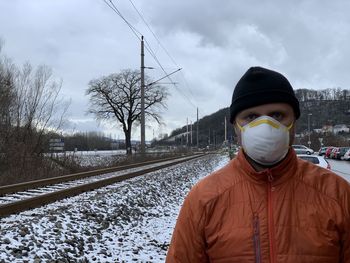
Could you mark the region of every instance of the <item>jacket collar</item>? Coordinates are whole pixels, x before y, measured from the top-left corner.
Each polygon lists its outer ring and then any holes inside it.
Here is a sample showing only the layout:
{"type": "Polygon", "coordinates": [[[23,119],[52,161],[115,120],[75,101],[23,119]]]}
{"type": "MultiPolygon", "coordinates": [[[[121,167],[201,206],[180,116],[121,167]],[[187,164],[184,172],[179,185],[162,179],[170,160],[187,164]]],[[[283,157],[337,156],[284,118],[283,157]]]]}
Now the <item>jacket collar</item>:
{"type": "Polygon", "coordinates": [[[277,165],[259,172],[255,171],[255,170],[248,161],[242,149],[239,152],[235,160],[239,163],[237,163],[239,168],[244,170],[245,174],[252,180],[261,183],[269,181],[274,184],[278,184],[283,182],[295,174],[297,169],[297,157],[295,151],[291,148],[290,148],[285,158],[279,163],[277,165]]]}

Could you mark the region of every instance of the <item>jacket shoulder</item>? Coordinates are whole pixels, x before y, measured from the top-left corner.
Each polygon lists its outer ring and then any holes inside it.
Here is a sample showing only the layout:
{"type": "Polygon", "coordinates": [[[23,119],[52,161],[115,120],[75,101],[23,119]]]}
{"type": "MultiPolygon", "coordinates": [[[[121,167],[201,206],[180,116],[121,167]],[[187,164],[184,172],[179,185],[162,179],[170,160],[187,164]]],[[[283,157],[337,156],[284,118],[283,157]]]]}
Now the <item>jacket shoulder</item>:
{"type": "Polygon", "coordinates": [[[340,176],[331,171],[302,160],[298,160],[298,169],[299,179],[304,183],[318,192],[323,195],[334,200],[345,209],[349,214],[350,204],[350,183],[340,176]]]}
{"type": "Polygon", "coordinates": [[[241,172],[237,168],[237,161],[234,159],[227,164],[223,167],[200,180],[191,190],[189,194],[189,198],[195,199],[204,205],[212,200],[220,197],[224,193],[228,190],[233,188],[241,183],[244,179],[241,172]]]}

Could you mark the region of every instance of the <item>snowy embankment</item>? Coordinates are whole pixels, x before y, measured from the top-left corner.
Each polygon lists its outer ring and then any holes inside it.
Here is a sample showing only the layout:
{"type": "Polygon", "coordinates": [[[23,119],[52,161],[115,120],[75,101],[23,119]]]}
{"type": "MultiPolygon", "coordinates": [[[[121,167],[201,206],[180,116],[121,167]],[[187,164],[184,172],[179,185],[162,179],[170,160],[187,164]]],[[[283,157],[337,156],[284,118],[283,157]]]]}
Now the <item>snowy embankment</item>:
{"type": "Polygon", "coordinates": [[[225,165],[229,160],[227,156],[217,155],[211,155],[191,161],[137,178],[122,182],[39,208],[16,215],[1,219],[0,236],[0,262],[142,262],[164,262],[166,253],[179,210],[184,198],[193,184],[211,172],[225,165]]]}
{"type": "Polygon", "coordinates": [[[48,153],[44,155],[49,156],[52,158],[64,159],[65,158],[72,158],[78,164],[82,167],[94,167],[99,166],[101,167],[106,166],[110,166],[114,164],[118,161],[124,161],[127,157],[125,150],[107,150],[103,151],[98,151],[68,151],[56,153],[48,153]]]}

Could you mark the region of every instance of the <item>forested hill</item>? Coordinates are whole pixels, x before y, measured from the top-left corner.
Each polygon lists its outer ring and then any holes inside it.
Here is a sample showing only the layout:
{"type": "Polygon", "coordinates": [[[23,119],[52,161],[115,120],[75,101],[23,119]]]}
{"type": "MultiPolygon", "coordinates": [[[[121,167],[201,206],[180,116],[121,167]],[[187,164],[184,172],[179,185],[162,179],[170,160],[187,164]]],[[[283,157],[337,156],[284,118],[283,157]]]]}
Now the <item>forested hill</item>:
{"type": "Polygon", "coordinates": [[[311,113],[310,119],[311,127],[314,128],[321,128],[325,125],[332,125],[343,124],[350,125],[350,90],[343,90],[339,89],[314,90],[302,89],[296,90],[296,95],[300,101],[301,115],[300,119],[298,123],[298,132],[300,132],[307,129],[308,121],[308,114],[311,113]]]}
{"type": "MultiPolygon", "coordinates": [[[[311,129],[321,128],[325,125],[345,124],[350,126],[350,90],[335,88],[337,89],[315,90],[304,89],[294,90],[300,102],[301,115],[297,125],[297,134],[308,129],[308,116],[311,112],[310,119],[310,123],[311,129]]],[[[213,138],[214,133],[218,141],[222,141],[224,137],[224,118],[229,119],[229,107],[227,107],[218,111],[199,120],[199,141],[208,141],[209,135],[213,138]]],[[[170,137],[176,135],[186,132],[186,126],[175,130],[170,135],[170,137]]],[[[228,139],[232,134],[232,130],[228,122],[228,139]]],[[[194,123],[193,129],[195,132],[197,123],[194,123]]]]}

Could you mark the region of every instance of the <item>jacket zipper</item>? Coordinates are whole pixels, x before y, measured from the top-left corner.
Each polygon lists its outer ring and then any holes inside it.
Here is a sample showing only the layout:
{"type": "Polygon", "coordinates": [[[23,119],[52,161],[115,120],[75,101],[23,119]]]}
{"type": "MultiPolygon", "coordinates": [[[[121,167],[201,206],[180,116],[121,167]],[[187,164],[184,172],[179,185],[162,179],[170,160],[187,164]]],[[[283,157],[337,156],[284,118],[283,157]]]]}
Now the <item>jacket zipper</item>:
{"type": "Polygon", "coordinates": [[[270,261],[271,263],[275,263],[276,262],[275,251],[275,238],[274,233],[275,233],[273,216],[272,193],[272,183],[274,179],[271,173],[269,173],[268,176],[268,219],[269,229],[270,257],[270,261]]]}
{"type": "Polygon", "coordinates": [[[260,233],[259,218],[257,214],[254,214],[253,221],[253,228],[254,233],[253,238],[255,253],[255,263],[261,263],[261,255],[260,238],[260,233]]]}

